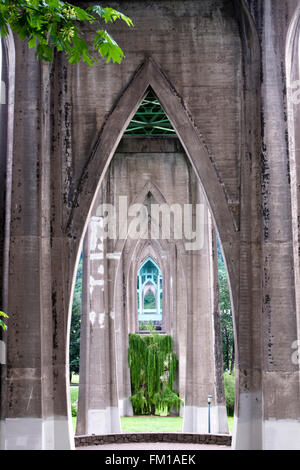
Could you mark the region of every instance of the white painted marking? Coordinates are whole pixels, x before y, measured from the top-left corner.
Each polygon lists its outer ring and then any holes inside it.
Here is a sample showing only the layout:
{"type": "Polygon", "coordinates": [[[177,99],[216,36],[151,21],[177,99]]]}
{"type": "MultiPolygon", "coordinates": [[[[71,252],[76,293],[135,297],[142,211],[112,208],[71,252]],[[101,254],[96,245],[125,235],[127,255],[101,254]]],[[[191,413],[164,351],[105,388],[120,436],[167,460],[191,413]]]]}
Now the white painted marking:
{"type": "Polygon", "coordinates": [[[95,286],[104,286],[104,280],[97,280],[92,277],[94,276],[90,276],[90,284],[89,282],[90,288],[90,292],[92,295],[95,286]]]}
{"type": "Polygon", "coordinates": [[[92,324],[93,325],[94,325],[96,317],[96,313],[93,311],[92,310],[89,314],[90,321],[92,324]]]}
{"type": "Polygon", "coordinates": [[[100,328],[104,328],[105,324],[104,326],[105,318],[105,313],[100,313],[98,317],[98,321],[100,328]]]}
{"type": "Polygon", "coordinates": [[[98,269],[98,273],[100,274],[104,274],[104,268],[103,264],[101,264],[98,269]]]}
{"type": "Polygon", "coordinates": [[[109,259],[115,260],[119,260],[121,256],[121,253],[120,252],[116,252],[114,253],[107,253],[106,258],[109,259]]]}
{"type": "Polygon", "coordinates": [[[103,257],[104,259],[103,253],[91,253],[90,255],[90,259],[91,261],[96,260],[103,260],[103,257]]]}

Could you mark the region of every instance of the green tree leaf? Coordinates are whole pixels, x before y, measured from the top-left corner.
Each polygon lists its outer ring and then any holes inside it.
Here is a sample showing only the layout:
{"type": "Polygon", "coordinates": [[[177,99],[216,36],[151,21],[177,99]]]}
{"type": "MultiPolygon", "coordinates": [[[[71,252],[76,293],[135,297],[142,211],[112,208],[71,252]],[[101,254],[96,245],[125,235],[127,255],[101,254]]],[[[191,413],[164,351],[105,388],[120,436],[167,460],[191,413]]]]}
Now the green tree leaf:
{"type": "Polygon", "coordinates": [[[1,36],[7,35],[10,27],[15,34],[22,40],[28,40],[28,48],[36,47],[36,57],[46,61],[52,61],[54,49],[65,54],[71,64],[85,62],[92,66],[97,60],[94,56],[95,51],[108,62],[112,61],[120,63],[124,55],[123,51],[109,34],[103,30],[97,30],[93,44],[94,50],[89,47],[86,41],[84,41],[80,27],[84,23],[114,22],[119,19],[123,21],[129,26],[133,25],[132,20],[122,13],[109,7],[102,8],[99,4],[84,9],[67,2],[56,0],[0,0],[0,32],[1,36]]]}

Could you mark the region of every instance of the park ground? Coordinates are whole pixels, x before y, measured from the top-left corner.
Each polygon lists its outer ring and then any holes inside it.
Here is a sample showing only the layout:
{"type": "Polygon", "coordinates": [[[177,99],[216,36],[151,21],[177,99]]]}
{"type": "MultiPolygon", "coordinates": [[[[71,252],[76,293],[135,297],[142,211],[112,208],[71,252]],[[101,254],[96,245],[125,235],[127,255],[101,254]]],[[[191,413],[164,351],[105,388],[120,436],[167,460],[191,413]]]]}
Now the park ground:
{"type": "MultiPolygon", "coordinates": [[[[155,432],[153,433],[162,432],[182,432],[183,417],[176,417],[144,416],[134,416],[132,417],[121,417],[121,422],[122,432],[127,433],[146,432],[144,433],[155,432]]],[[[70,387],[71,399],[71,403],[74,404],[78,399],[78,386],[75,385],[77,379],[75,375],[72,381],[73,385],[70,387]]],[[[232,433],[233,427],[233,417],[228,417],[229,432],[232,433]]],[[[72,416],[73,424],[73,428],[75,433],[76,421],[76,416],[72,416]]]]}

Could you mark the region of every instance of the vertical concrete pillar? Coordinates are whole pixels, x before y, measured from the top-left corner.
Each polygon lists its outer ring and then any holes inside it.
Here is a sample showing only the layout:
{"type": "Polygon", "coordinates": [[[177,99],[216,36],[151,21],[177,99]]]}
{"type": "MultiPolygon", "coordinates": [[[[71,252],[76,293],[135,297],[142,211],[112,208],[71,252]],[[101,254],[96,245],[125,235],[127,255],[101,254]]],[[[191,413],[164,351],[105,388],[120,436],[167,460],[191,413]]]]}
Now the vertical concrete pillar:
{"type": "Polygon", "coordinates": [[[289,159],[287,137],[287,123],[284,117],[286,108],[286,97],[282,90],[286,87],[285,77],[282,72],[285,50],[285,36],[280,17],[276,15],[272,0],[264,0],[262,12],[262,66],[263,72],[262,97],[263,135],[264,139],[263,158],[263,205],[264,227],[263,258],[263,351],[262,364],[263,404],[262,440],[264,449],[300,449],[300,399],[299,362],[293,360],[293,345],[297,339],[297,327],[293,249],[292,212],[290,182],[289,159]]]}
{"type": "Polygon", "coordinates": [[[7,449],[37,449],[72,448],[72,442],[69,431],[69,421],[67,416],[65,370],[65,348],[64,310],[61,311],[61,321],[56,317],[57,323],[53,319],[54,312],[59,303],[59,296],[54,291],[52,264],[56,261],[54,254],[56,247],[51,254],[51,227],[50,218],[51,202],[50,179],[51,168],[50,157],[50,65],[37,63],[33,51],[29,51],[26,44],[19,43],[16,52],[16,95],[23,97],[15,102],[14,164],[12,171],[12,186],[14,197],[11,214],[8,311],[10,318],[7,347],[7,378],[6,441],[5,445],[7,449]],[[29,78],[24,81],[19,78],[24,74],[29,78]],[[63,338],[61,344],[59,338],[63,338]]]}
{"type": "MultiPolygon", "coordinates": [[[[11,188],[9,184],[8,177],[10,170],[10,161],[8,153],[7,136],[8,138],[8,80],[7,53],[5,46],[5,40],[1,38],[0,45],[0,150],[0,206],[0,283],[1,287],[0,296],[0,309],[6,311],[7,305],[7,281],[8,277],[7,266],[8,258],[7,239],[9,239],[9,231],[7,231],[7,221],[10,217],[10,207],[6,205],[6,200],[10,194],[11,188]]],[[[7,338],[5,333],[0,327],[0,449],[5,449],[5,418],[6,396],[5,384],[6,370],[6,344],[7,338]]]]}
{"type": "Polygon", "coordinates": [[[215,387],[217,415],[216,419],[218,422],[218,428],[220,433],[229,433],[228,425],[225,393],[224,384],[224,370],[222,346],[222,335],[221,326],[220,307],[219,284],[218,262],[217,243],[216,232],[209,213],[209,224],[211,228],[211,234],[210,253],[212,265],[211,274],[211,284],[213,287],[211,290],[212,301],[213,317],[214,355],[215,383],[215,387]]]}
{"type": "MultiPolygon", "coordinates": [[[[124,254],[119,260],[116,276],[114,302],[115,327],[116,337],[116,351],[117,363],[118,385],[118,392],[120,416],[133,416],[133,411],[131,401],[130,402],[131,391],[130,372],[128,362],[128,337],[129,331],[127,311],[127,290],[126,285],[127,281],[124,260],[124,254]]],[[[112,281],[115,280],[113,276],[112,281]]]]}
{"type": "Polygon", "coordinates": [[[89,380],[90,343],[90,323],[89,319],[90,307],[89,294],[90,288],[89,284],[90,276],[90,223],[88,225],[83,243],[82,282],[82,311],[80,331],[80,358],[79,377],[78,408],[75,435],[84,435],[88,434],[88,430],[89,380]]]}
{"type": "Polygon", "coordinates": [[[240,96],[242,107],[240,122],[241,129],[240,140],[241,169],[240,176],[240,207],[236,208],[239,231],[236,239],[224,241],[222,227],[218,227],[231,284],[231,299],[235,333],[236,347],[236,381],[235,414],[232,445],[233,449],[262,449],[262,388],[261,365],[263,332],[262,327],[262,279],[263,273],[261,269],[262,262],[261,177],[261,122],[260,107],[261,67],[260,47],[256,28],[253,19],[259,17],[256,12],[260,11],[254,3],[236,0],[235,7],[239,20],[242,46],[243,50],[243,64],[245,72],[243,77],[245,94],[240,96]],[[253,4],[253,17],[248,10],[249,4],[253,4]]]}
{"type": "Polygon", "coordinates": [[[114,322],[113,313],[110,308],[107,257],[106,243],[103,238],[103,218],[94,215],[89,222],[88,242],[87,239],[84,244],[85,249],[84,262],[89,263],[89,268],[84,268],[85,276],[89,275],[87,282],[89,290],[83,301],[88,303],[88,310],[84,305],[83,310],[85,314],[83,321],[88,321],[88,326],[84,325],[82,329],[83,333],[81,353],[85,350],[80,359],[80,370],[87,369],[83,373],[83,380],[82,385],[80,376],[78,411],[78,419],[83,421],[78,423],[77,431],[89,434],[103,434],[121,432],[117,387],[114,322]]]}
{"type": "Polygon", "coordinates": [[[208,406],[207,401],[208,395],[212,395],[211,412],[211,433],[228,433],[227,417],[224,398],[219,393],[220,380],[216,382],[216,374],[223,372],[215,366],[218,345],[215,339],[214,323],[215,317],[214,306],[214,270],[212,254],[212,239],[211,234],[212,230],[211,221],[206,202],[202,193],[198,194],[198,202],[202,204],[204,208],[202,224],[203,232],[203,245],[201,249],[186,253],[184,264],[187,288],[187,341],[186,364],[186,382],[184,416],[183,431],[187,432],[208,433],[208,406]]]}

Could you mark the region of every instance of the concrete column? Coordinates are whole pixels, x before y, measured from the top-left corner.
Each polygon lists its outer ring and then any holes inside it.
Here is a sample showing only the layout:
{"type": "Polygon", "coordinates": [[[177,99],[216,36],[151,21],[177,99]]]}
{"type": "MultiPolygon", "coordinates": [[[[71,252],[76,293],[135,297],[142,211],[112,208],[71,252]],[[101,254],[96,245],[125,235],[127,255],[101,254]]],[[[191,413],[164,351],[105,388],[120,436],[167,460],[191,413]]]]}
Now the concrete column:
{"type": "MultiPolygon", "coordinates": [[[[2,39],[0,43],[0,137],[0,208],[0,283],[1,287],[0,294],[0,306],[1,310],[7,311],[7,287],[8,271],[7,267],[8,259],[8,251],[7,242],[9,238],[9,230],[10,208],[7,204],[7,200],[10,196],[11,188],[9,178],[11,162],[8,152],[7,138],[8,136],[8,83],[7,50],[5,47],[5,40],[2,39]]],[[[5,332],[0,327],[0,449],[5,449],[5,419],[6,397],[5,383],[6,373],[6,347],[7,337],[5,332]]]]}
{"type": "MultiPolygon", "coordinates": [[[[84,261],[89,263],[89,271],[85,267],[85,273],[90,273],[87,282],[89,287],[88,300],[88,309],[84,319],[88,322],[89,333],[84,334],[81,350],[88,348],[81,359],[81,368],[88,368],[84,373],[83,391],[80,392],[78,407],[84,409],[79,411],[79,419],[83,419],[83,423],[78,423],[78,431],[83,430],[88,434],[103,434],[121,432],[120,419],[118,405],[115,346],[115,337],[113,312],[110,308],[109,296],[108,269],[106,255],[106,245],[102,233],[103,221],[101,217],[93,216],[89,223],[89,229],[88,242],[84,244],[86,253],[84,261]]],[[[87,297],[82,300],[87,303],[87,297]]]]}
{"type": "MultiPolygon", "coordinates": [[[[130,402],[131,391],[130,372],[128,362],[128,339],[129,329],[127,311],[126,273],[124,263],[124,258],[122,255],[119,261],[116,276],[115,288],[114,305],[115,326],[116,338],[117,375],[118,379],[118,392],[120,416],[133,416],[133,411],[131,401],[130,402]]],[[[114,282],[115,278],[113,277],[111,282],[114,282]]],[[[117,259],[114,263],[118,263],[117,259]]]]}
{"type": "Polygon", "coordinates": [[[26,44],[19,43],[16,52],[16,96],[23,96],[15,102],[14,166],[12,170],[12,187],[14,200],[11,215],[8,311],[10,318],[7,347],[7,379],[6,440],[6,449],[68,449],[72,447],[67,411],[65,337],[64,310],[61,306],[60,299],[53,278],[53,266],[57,260],[54,253],[59,251],[61,261],[62,245],[55,242],[51,247],[51,201],[50,178],[51,170],[50,147],[51,134],[50,127],[50,65],[37,62],[34,56],[34,52],[29,50],[26,44]],[[61,318],[56,317],[57,309],[61,312],[61,318]],[[24,73],[28,80],[23,81],[24,73]]]}
{"type": "Polygon", "coordinates": [[[265,0],[262,18],[262,66],[263,70],[262,99],[263,133],[264,138],[263,169],[263,205],[264,227],[263,262],[263,355],[262,360],[263,404],[262,441],[264,449],[300,449],[300,416],[299,363],[293,360],[293,344],[297,339],[297,328],[293,248],[292,214],[288,147],[286,142],[287,124],[284,116],[286,107],[285,98],[282,92],[286,85],[285,78],[282,73],[282,64],[285,52],[285,34],[281,21],[276,15],[272,0],[265,0]]]}
{"type": "Polygon", "coordinates": [[[187,287],[187,342],[186,365],[186,383],[183,432],[208,433],[208,410],[207,399],[208,395],[212,395],[211,412],[211,433],[228,433],[227,417],[224,399],[224,394],[221,398],[219,390],[221,379],[217,380],[216,375],[224,372],[215,366],[216,350],[213,295],[215,284],[213,278],[214,271],[211,246],[212,242],[211,234],[212,228],[207,206],[202,193],[200,192],[198,201],[204,206],[203,234],[205,239],[201,250],[187,252],[184,263],[187,287]]]}
{"type": "Polygon", "coordinates": [[[82,281],[82,311],[80,331],[80,356],[79,379],[78,407],[76,427],[75,435],[84,435],[88,434],[88,430],[89,380],[90,343],[90,323],[89,319],[90,307],[90,288],[89,284],[90,276],[90,223],[87,228],[83,243],[82,281]]]}
{"type": "Polygon", "coordinates": [[[211,229],[210,255],[212,264],[211,275],[211,284],[213,287],[211,290],[213,313],[213,317],[214,349],[214,363],[216,403],[219,433],[229,433],[228,425],[225,393],[224,386],[224,370],[222,346],[222,335],[221,326],[220,307],[219,284],[218,260],[216,232],[212,222],[210,214],[209,215],[209,225],[211,229]]]}

